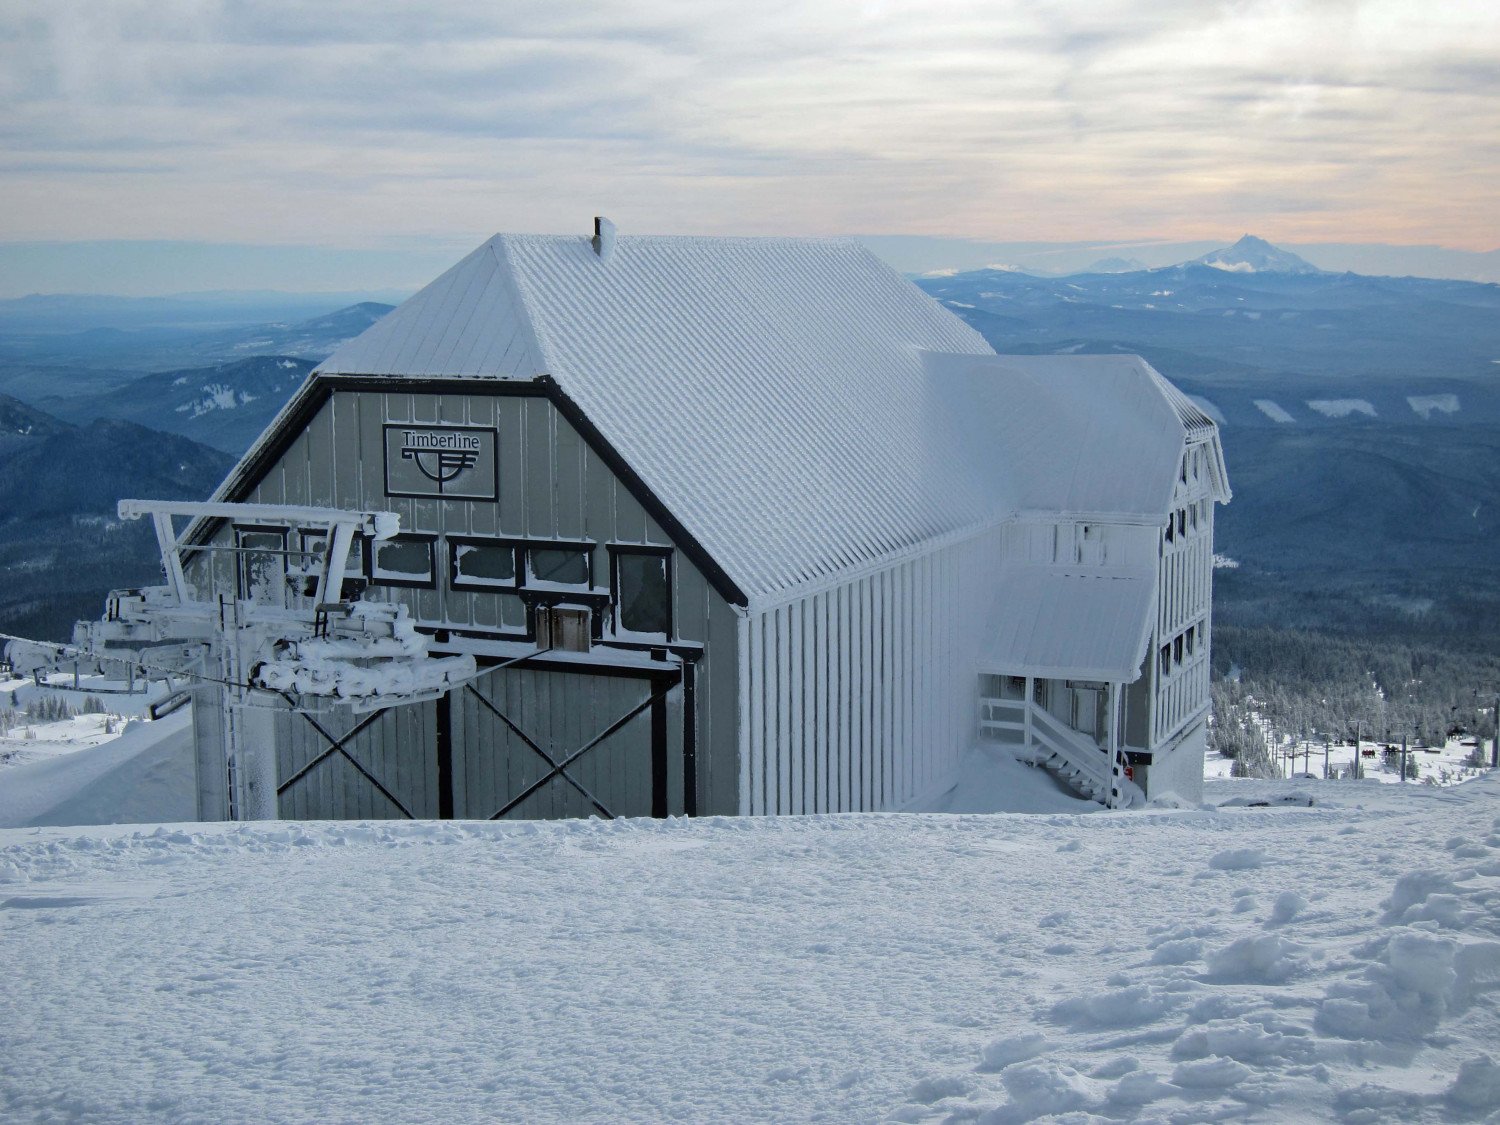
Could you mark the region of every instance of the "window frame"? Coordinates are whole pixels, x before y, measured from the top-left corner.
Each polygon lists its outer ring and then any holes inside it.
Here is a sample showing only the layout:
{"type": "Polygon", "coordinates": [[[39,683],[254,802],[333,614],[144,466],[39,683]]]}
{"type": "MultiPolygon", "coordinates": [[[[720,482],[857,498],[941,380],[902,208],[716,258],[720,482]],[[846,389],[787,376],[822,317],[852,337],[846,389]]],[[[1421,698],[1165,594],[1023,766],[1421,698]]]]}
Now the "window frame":
{"type": "Polygon", "coordinates": [[[364,553],[365,577],[370,585],[388,587],[414,589],[437,589],[437,535],[428,533],[408,533],[404,532],[387,539],[377,540],[373,538],[366,539],[364,553]],[[377,571],[377,543],[426,542],[429,554],[429,570],[427,580],[381,577],[377,571]]]}
{"type": "Polygon", "coordinates": [[[523,553],[527,547],[526,540],[504,537],[450,536],[446,538],[448,566],[448,589],[465,593],[504,593],[517,594],[524,588],[525,564],[523,553]],[[458,570],[458,550],[460,546],[502,548],[511,550],[513,575],[511,582],[507,585],[499,581],[481,580],[460,577],[458,570]]]}
{"type": "Polygon", "coordinates": [[[542,595],[553,594],[565,595],[576,592],[593,592],[596,588],[594,583],[595,569],[593,556],[596,543],[589,541],[527,539],[521,541],[521,554],[517,559],[521,565],[517,572],[521,590],[530,590],[542,595]],[[584,556],[586,573],[585,580],[582,584],[556,582],[548,579],[536,579],[537,584],[532,583],[531,553],[538,550],[570,551],[580,553],[584,556]]]}
{"type": "Polygon", "coordinates": [[[664,638],[669,642],[676,637],[674,548],[648,544],[611,544],[606,545],[609,556],[611,624],[614,635],[627,639],[643,639],[664,638]],[[635,555],[664,558],[667,592],[667,629],[663,632],[631,630],[625,627],[622,618],[623,607],[621,599],[619,561],[621,555],[635,555]]]}
{"type": "MultiPolygon", "coordinates": [[[[251,600],[250,585],[245,568],[247,557],[251,552],[280,555],[281,560],[283,585],[287,576],[290,557],[289,552],[289,539],[290,527],[285,525],[246,525],[232,524],[234,546],[236,599],[242,601],[251,600]],[[246,548],[243,543],[243,536],[249,534],[279,535],[281,548],[246,548]]],[[[283,603],[287,592],[282,591],[283,603]]]]}

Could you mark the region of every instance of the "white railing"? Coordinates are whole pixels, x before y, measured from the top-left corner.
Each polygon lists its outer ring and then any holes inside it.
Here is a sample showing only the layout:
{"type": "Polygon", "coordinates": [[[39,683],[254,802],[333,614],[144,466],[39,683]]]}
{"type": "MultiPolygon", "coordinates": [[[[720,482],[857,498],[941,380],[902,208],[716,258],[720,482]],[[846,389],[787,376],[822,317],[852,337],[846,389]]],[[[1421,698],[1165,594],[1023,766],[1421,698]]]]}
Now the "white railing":
{"type": "Polygon", "coordinates": [[[1003,739],[1034,755],[1040,749],[1043,759],[1054,754],[1076,773],[1087,788],[1096,791],[1107,806],[1115,785],[1114,772],[1108,751],[1099,747],[1091,738],[1073,729],[1045,709],[1026,700],[985,697],[980,700],[981,707],[980,728],[984,735],[1020,735],[1019,739],[1003,739]]]}

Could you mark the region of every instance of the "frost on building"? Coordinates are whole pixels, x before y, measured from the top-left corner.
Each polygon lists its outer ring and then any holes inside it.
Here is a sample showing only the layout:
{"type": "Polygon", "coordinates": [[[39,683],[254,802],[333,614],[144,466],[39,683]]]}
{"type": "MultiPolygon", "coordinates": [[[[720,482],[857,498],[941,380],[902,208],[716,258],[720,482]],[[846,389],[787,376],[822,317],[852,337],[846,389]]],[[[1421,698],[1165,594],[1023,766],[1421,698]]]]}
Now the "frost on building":
{"type": "MultiPolygon", "coordinates": [[[[1101,801],[1199,792],[1208,691],[1213,504],[1229,497],[1215,424],[1138,357],[998,357],[977,333],[854,243],[833,241],[619,236],[606,224],[592,237],[495,236],[320,366],[221,486],[214,501],[399,515],[398,536],[352,531],[358,575],[340,593],[402,606],[435,657],[472,657],[474,670],[437,697],[356,711],[299,697],[291,680],[262,711],[256,769],[225,759],[224,696],[204,688],[195,702],[201,815],[210,819],[270,809],[284,817],[529,817],[802,813],[903,808],[950,785],[961,753],[984,737],[1007,743],[1101,801]]],[[[325,550],[326,529],[236,524],[232,517],[199,519],[188,540],[232,551],[186,553],[185,580],[204,601],[269,600],[292,611],[311,594],[288,560],[325,550]]]]}

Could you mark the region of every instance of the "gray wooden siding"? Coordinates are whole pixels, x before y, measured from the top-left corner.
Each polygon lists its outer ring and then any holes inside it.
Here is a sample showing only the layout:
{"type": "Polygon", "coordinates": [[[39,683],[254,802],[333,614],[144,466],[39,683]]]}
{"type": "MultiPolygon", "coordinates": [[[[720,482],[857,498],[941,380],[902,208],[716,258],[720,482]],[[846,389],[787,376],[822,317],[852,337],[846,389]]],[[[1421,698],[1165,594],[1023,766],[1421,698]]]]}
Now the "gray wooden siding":
{"type": "MultiPolygon", "coordinates": [[[[521,633],[525,621],[520,598],[502,593],[448,588],[446,536],[594,542],[592,573],[595,590],[609,589],[609,544],[676,546],[628,489],[545,397],[472,393],[383,393],[337,389],[245,499],[249,502],[387,510],[400,514],[402,531],[438,536],[436,589],[371,586],[367,597],[406,603],[419,624],[434,628],[521,633]],[[388,422],[496,427],[500,498],[495,502],[385,496],[382,425],[388,422]]],[[[738,811],[737,616],[680,548],[673,553],[672,578],[674,641],[705,646],[696,671],[698,812],[707,815],[738,811]]],[[[546,703],[541,694],[526,704],[528,713],[549,713],[553,724],[577,723],[558,742],[565,742],[591,723],[595,732],[619,717],[610,693],[583,692],[588,707],[575,716],[566,705],[546,703]]],[[[678,688],[671,700],[673,792],[681,795],[682,693],[678,688]]],[[[215,560],[214,589],[234,596],[233,564],[224,555],[215,560]]],[[[634,809],[634,782],[618,779],[600,784],[625,786],[620,795],[634,809]]],[[[571,804],[535,815],[576,815],[571,804]]],[[[541,684],[556,673],[534,673],[534,691],[543,692],[541,684]]],[[[231,528],[218,530],[216,542],[231,542],[231,528]]],[[[202,562],[194,570],[195,581],[204,578],[202,562]]],[[[357,815],[384,815],[375,809],[357,815]]]]}
{"type": "MultiPolygon", "coordinates": [[[[436,818],[439,811],[433,702],[395,707],[380,714],[369,726],[343,743],[348,755],[379,782],[413,818],[436,818]]],[[[394,819],[405,815],[401,809],[371,784],[341,752],[326,755],[278,798],[278,813],[283,819],[394,819]]],[[[276,715],[276,750],[278,785],[283,785],[331,748],[328,739],[300,714],[288,711],[276,715]]],[[[336,740],[342,739],[366,717],[329,704],[312,716],[336,740]]]]}
{"type": "Polygon", "coordinates": [[[993,530],[752,616],[748,621],[740,671],[746,685],[742,723],[741,813],[786,814],[896,809],[950,781],[961,754],[977,737],[978,682],[974,670],[990,614],[987,607],[1000,549],[1000,532],[993,530]]]}
{"type": "MultiPolygon", "coordinates": [[[[566,672],[537,672],[520,667],[490,672],[453,697],[455,816],[488,820],[552,772],[552,767],[486,705],[480,695],[492,702],[554,761],[560,763],[653,695],[649,680],[566,672]]],[[[649,707],[567,767],[567,772],[614,816],[650,816],[652,812],[652,758],[651,715],[649,707]]],[[[553,777],[505,815],[511,819],[547,819],[599,815],[592,803],[564,778],[553,777]]],[[[668,808],[680,813],[683,807],[681,688],[668,695],[668,808]]]]}

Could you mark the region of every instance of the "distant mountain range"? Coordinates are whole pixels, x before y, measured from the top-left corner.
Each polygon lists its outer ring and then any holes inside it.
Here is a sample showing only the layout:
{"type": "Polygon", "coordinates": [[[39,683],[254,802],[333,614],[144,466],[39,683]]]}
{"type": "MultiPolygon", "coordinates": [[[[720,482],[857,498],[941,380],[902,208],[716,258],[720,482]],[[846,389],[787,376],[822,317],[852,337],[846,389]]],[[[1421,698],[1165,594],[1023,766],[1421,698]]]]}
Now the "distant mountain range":
{"type": "Polygon", "coordinates": [[[37,399],[37,405],[67,421],[81,423],[97,418],[123,419],[189,437],[206,445],[236,455],[246,450],[315,365],[312,360],[282,355],[252,357],[202,368],[156,372],[137,378],[105,392],[88,395],[49,396],[37,399]]]}
{"type": "Polygon", "coordinates": [[[1500,285],[1324,272],[1261,239],[1249,237],[1184,263],[1155,269],[1042,277],[1006,270],[981,270],[918,281],[1003,353],[1141,354],[1188,393],[1221,424],[1235,500],[1220,514],[1218,548],[1245,566],[1220,572],[1218,613],[1244,622],[1362,627],[1390,619],[1410,630],[1450,631],[1500,616],[1500,338],[1500,285]]]}
{"type": "Polygon", "coordinates": [[[40,637],[65,637],[75,619],[98,616],[108,589],[159,580],[160,568],[150,522],[119,522],[114,511],[118,498],[206,498],[228,470],[234,458],[186,438],[118,420],[98,420],[78,427],[0,394],[0,624],[5,630],[40,637]]]}
{"type": "MultiPolygon", "coordinates": [[[[1083,242],[999,241],[908,235],[865,235],[859,241],[898,270],[914,277],[978,270],[998,261],[1034,275],[1053,277],[1084,272],[1118,272],[1118,267],[1097,268],[1111,259],[1137,263],[1139,268],[1157,268],[1182,264],[1225,247],[1218,241],[1098,240],[1083,242]]],[[[1295,244],[1289,248],[1317,268],[1336,273],[1354,272],[1369,276],[1389,276],[1500,282],[1500,249],[1474,251],[1438,246],[1324,242],[1295,244]]]]}
{"type": "MultiPolygon", "coordinates": [[[[1419,381],[1435,377],[1481,378],[1495,374],[1500,349],[1500,286],[1492,284],[1256,268],[1235,270],[1198,262],[1131,272],[1043,277],[1007,270],[984,270],[919,280],[919,285],[974,325],[1002,352],[1065,349],[1135,351],[1148,356],[1173,353],[1165,362],[1183,374],[1210,375],[1246,370],[1298,374],[1317,384],[1389,374],[1419,381]]],[[[1230,249],[1220,252],[1220,261],[1271,264],[1275,260],[1261,253],[1230,256],[1230,249]]]]}
{"type": "MultiPolygon", "coordinates": [[[[173,319],[185,305],[180,301],[167,304],[159,318],[139,315],[124,326],[95,324],[91,319],[102,298],[72,299],[26,298],[0,302],[0,364],[145,371],[219,363],[252,356],[278,355],[317,360],[331,353],[339,344],[363,331],[395,306],[377,302],[362,302],[296,320],[263,322],[229,319],[231,307],[213,305],[220,319],[190,322],[173,319]],[[24,315],[30,301],[45,312],[34,324],[24,315]]],[[[131,304],[153,305],[152,299],[134,299],[131,304]]],[[[55,394],[68,394],[65,388],[56,388],[55,394]]]]}

